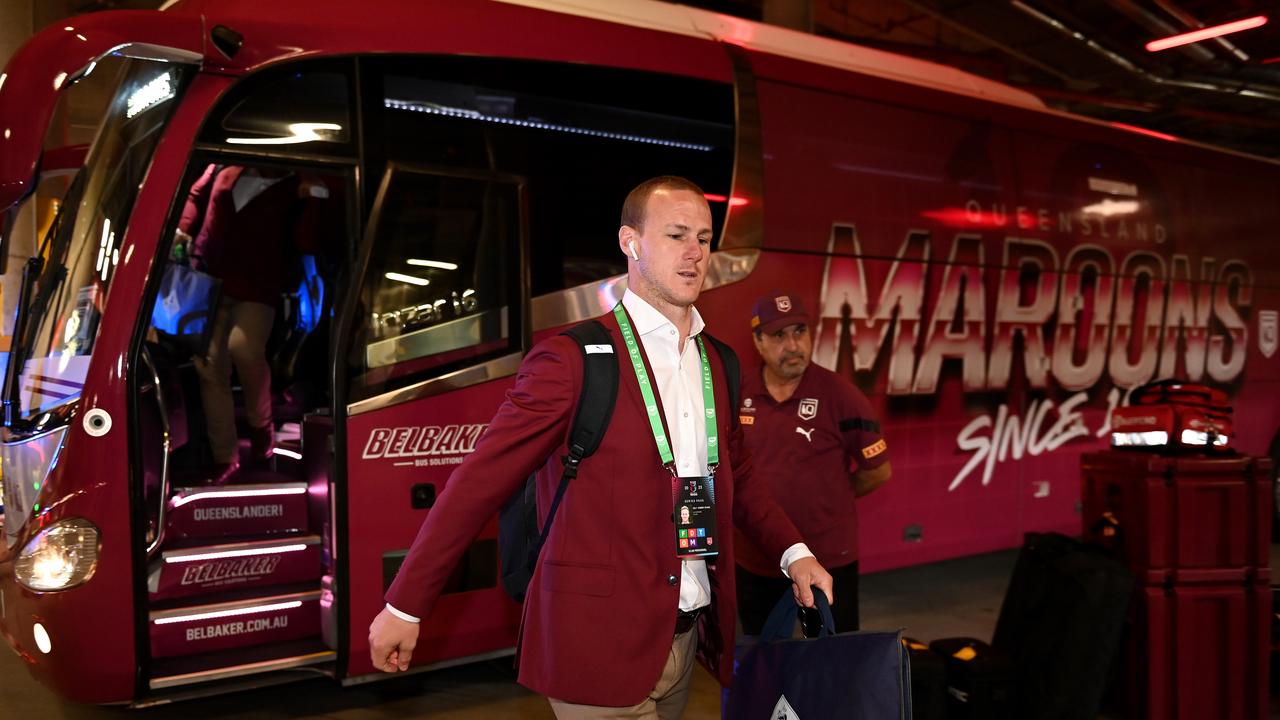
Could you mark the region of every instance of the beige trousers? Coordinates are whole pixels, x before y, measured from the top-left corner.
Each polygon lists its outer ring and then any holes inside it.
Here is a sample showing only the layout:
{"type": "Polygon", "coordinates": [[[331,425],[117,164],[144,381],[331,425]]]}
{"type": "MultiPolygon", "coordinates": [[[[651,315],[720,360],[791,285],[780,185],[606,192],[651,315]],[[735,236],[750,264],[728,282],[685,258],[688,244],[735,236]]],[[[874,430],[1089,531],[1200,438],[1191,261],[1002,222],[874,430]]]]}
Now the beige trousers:
{"type": "Polygon", "coordinates": [[[648,720],[677,720],[681,718],[688,701],[692,677],[693,662],[696,649],[696,628],[674,637],[666,664],[660,677],[650,695],[639,704],[629,707],[607,707],[572,704],[550,698],[551,707],[558,720],[603,720],[607,719],[648,720]]]}
{"type": "Polygon", "coordinates": [[[238,461],[238,442],[235,425],[234,402],[231,386],[231,370],[234,363],[242,388],[247,421],[251,427],[262,428],[272,421],[270,368],[265,353],[275,313],[274,308],[264,304],[223,297],[220,303],[213,322],[207,356],[194,361],[200,379],[201,393],[214,463],[230,463],[238,461]]]}

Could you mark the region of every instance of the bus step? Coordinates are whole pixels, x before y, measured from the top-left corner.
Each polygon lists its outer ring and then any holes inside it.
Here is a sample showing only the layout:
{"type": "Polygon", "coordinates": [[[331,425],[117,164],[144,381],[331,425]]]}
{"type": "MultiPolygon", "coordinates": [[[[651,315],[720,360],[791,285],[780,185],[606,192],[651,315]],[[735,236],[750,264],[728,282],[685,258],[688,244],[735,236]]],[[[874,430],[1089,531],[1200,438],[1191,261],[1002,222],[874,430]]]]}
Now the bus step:
{"type": "Polygon", "coordinates": [[[278,643],[320,636],[321,593],[319,589],[311,591],[262,596],[234,601],[157,610],[149,613],[151,656],[155,658],[170,658],[278,643]]]}
{"type": "Polygon", "coordinates": [[[170,691],[136,704],[141,706],[288,682],[315,677],[319,674],[332,674],[332,664],[336,659],[336,653],[317,639],[308,639],[181,657],[157,660],[153,663],[149,688],[153,691],[170,691]],[[175,691],[174,688],[189,688],[185,691],[175,691]]]}
{"type": "Polygon", "coordinates": [[[169,502],[166,525],[166,537],[170,539],[260,535],[306,531],[308,527],[308,507],[307,484],[301,481],[178,488],[169,502]]]}
{"type": "Polygon", "coordinates": [[[322,567],[321,540],[318,535],[303,535],[263,540],[205,545],[180,549],[166,549],[150,565],[148,579],[149,597],[156,601],[313,580],[320,578],[322,567]]]}

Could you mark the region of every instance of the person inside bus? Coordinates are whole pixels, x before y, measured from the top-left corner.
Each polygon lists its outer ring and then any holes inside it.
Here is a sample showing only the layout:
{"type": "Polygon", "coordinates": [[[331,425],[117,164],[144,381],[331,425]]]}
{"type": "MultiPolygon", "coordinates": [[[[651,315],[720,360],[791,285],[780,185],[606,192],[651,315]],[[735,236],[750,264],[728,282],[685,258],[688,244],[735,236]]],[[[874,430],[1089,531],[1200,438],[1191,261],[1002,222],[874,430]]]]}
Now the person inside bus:
{"type": "Polygon", "coordinates": [[[213,464],[209,482],[221,485],[234,477],[241,463],[230,374],[233,364],[241,386],[250,443],[249,463],[262,465],[272,456],[274,440],[270,367],[265,353],[277,305],[294,251],[314,252],[320,237],[322,201],[329,193],[321,181],[280,169],[211,165],[191,187],[178,227],[178,244],[184,246],[192,266],[222,280],[221,295],[212,325],[207,353],[195,359],[213,464]]]}
{"type": "MultiPolygon", "coordinates": [[[[736,620],[731,525],[736,523],[779,563],[776,574],[790,576],[798,603],[812,607],[815,585],[831,599],[830,576],[810,553],[752,466],[731,413],[714,414],[703,395],[704,360],[712,380],[714,404],[729,402],[725,371],[712,342],[701,351],[702,318],[693,306],[707,273],[712,232],[710,210],[701,189],[686,179],[668,176],[641,183],[626,198],[617,239],[628,262],[628,287],[618,308],[600,318],[619,354],[620,386],[613,414],[598,451],[583,460],[553,523],[525,598],[517,661],[520,683],[548,697],[557,718],[680,717],[687,701],[695,655],[724,685],[731,681],[736,620]],[[684,490],[672,492],[672,475],[715,492],[698,495],[733,499],[730,505],[701,511],[709,527],[725,538],[712,562],[680,548],[677,513],[684,490]],[[666,422],[651,422],[648,408],[662,412],[666,422]],[[661,398],[641,399],[655,387],[661,398]]],[[[556,334],[537,344],[524,360],[512,388],[473,451],[451,475],[385,595],[386,605],[372,621],[369,638],[372,665],[389,673],[407,669],[419,637],[419,619],[427,617],[462,554],[508,498],[536,471],[541,504],[545,508],[560,481],[560,464],[582,381],[582,352],[574,340],[556,334]]]]}
{"type": "MultiPolygon", "coordinates": [[[[740,421],[756,470],[768,479],[775,497],[798,528],[805,528],[805,542],[828,566],[842,603],[832,609],[838,633],[859,630],[857,519],[855,500],[882,486],[892,475],[887,446],[869,401],[849,380],[812,363],[812,321],[799,297],[790,292],[776,291],[755,300],[750,323],[760,365],[743,376],[740,421]],[[791,472],[796,467],[806,468],[804,473],[791,472]]],[[[771,561],[746,535],[738,533],[736,546],[738,605],[744,633],[759,635],[770,612],[787,586],[773,577],[771,561]]]]}

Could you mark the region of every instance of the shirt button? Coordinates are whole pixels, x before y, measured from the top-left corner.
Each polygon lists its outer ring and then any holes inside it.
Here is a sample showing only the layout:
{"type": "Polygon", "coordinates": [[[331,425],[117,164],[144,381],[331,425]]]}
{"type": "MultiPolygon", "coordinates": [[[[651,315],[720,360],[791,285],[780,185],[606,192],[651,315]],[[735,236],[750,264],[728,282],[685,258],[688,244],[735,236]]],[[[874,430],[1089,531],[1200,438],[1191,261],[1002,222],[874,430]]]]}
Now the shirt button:
{"type": "Polygon", "coordinates": [[[675,586],[677,583],[677,576],[673,575],[668,575],[667,581],[670,586],[675,586]]]}
{"type": "Polygon", "coordinates": [[[688,414],[687,412],[682,415],[686,418],[689,417],[689,412],[688,414]]]}

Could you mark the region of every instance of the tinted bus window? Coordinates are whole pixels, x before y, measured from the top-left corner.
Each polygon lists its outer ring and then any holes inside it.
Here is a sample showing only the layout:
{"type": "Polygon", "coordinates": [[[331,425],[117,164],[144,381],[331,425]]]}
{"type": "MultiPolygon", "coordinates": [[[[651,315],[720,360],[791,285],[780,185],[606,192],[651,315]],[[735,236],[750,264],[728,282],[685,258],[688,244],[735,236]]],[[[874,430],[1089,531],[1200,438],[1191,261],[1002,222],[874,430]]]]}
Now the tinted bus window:
{"type": "MultiPolygon", "coordinates": [[[[642,180],[661,174],[684,175],[700,185],[712,198],[729,196],[733,159],[733,95],[731,86],[666,75],[552,63],[466,58],[416,58],[383,61],[381,114],[368,134],[369,152],[389,160],[402,160],[517,174],[527,180],[530,209],[531,279],[534,296],[624,273],[625,261],[615,242],[621,203],[627,192],[642,180]]],[[[716,228],[722,225],[726,207],[724,200],[711,202],[716,228]]]]}
{"type": "Polygon", "coordinates": [[[462,175],[396,166],[389,171],[378,206],[374,209],[374,232],[359,298],[363,321],[358,324],[351,400],[360,400],[460,367],[520,350],[521,225],[520,187],[515,180],[471,174],[462,175]]]}
{"type": "Polygon", "coordinates": [[[200,142],[204,145],[244,151],[288,151],[295,154],[355,156],[354,134],[349,105],[349,61],[341,60],[291,62],[286,66],[265,70],[239,83],[219,105],[201,131],[200,142]]]}

